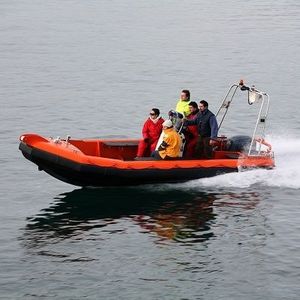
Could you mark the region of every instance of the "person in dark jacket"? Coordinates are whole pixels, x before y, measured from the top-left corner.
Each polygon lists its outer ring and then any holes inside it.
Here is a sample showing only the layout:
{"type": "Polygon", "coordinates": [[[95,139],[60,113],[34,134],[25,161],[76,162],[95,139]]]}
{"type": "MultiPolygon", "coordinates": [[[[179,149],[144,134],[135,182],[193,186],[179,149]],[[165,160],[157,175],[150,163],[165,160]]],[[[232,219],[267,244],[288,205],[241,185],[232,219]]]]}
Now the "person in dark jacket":
{"type": "Polygon", "coordinates": [[[155,149],[161,133],[163,128],[162,123],[163,125],[164,119],[161,117],[159,117],[160,113],[159,109],[155,108],[153,108],[150,112],[149,117],[145,122],[143,126],[142,133],[143,138],[139,143],[138,147],[137,156],[138,157],[150,156],[150,155],[155,149]]]}
{"type": "Polygon", "coordinates": [[[195,156],[198,158],[212,158],[212,147],[215,143],[215,139],[217,138],[218,130],[218,126],[217,121],[215,116],[208,108],[208,102],[202,99],[199,104],[199,112],[197,116],[194,120],[185,120],[185,125],[189,126],[190,125],[197,125],[198,134],[198,138],[196,148],[196,152],[195,156]]]}

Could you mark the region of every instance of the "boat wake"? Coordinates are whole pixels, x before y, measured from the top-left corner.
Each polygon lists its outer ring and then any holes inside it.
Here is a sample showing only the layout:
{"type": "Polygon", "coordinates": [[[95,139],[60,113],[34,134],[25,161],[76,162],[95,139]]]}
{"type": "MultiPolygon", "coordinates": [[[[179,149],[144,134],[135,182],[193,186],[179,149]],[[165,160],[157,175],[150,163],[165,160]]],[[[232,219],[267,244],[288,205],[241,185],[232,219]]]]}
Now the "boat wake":
{"type": "Polygon", "coordinates": [[[276,187],[283,188],[300,189],[300,140],[295,138],[270,136],[266,139],[273,146],[273,150],[275,154],[275,159],[276,167],[272,170],[266,170],[260,169],[236,173],[230,173],[214,177],[195,180],[179,185],[184,188],[202,188],[211,189],[220,188],[245,188],[257,185],[267,187],[276,187]]]}

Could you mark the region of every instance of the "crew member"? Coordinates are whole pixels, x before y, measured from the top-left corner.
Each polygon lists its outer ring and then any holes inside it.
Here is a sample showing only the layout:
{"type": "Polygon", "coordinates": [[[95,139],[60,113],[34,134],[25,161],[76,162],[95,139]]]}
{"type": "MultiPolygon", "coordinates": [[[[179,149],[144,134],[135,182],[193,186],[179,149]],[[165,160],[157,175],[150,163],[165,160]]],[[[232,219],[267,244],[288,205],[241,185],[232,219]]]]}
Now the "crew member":
{"type": "Polygon", "coordinates": [[[190,113],[189,107],[190,97],[190,91],[188,90],[182,90],[181,93],[179,101],[177,103],[176,107],[176,111],[180,113],[185,117],[187,117],[190,113]]]}
{"type": "Polygon", "coordinates": [[[197,125],[198,133],[198,138],[196,148],[196,154],[195,154],[197,158],[212,158],[212,147],[215,143],[215,139],[217,138],[218,130],[218,126],[217,121],[215,116],[208,108],[208,102],[202,99],[199,104],[199,112],[197,116],[194,120],[185,120],[185,125],[197,125]]]}
{"type": "MultiPolygon", "coordinates": [[[[198,136],[198,128],[196,124],[194,125],[190,125],[185,128],[184,133],[186,141],[184,153],[184,157],[189,158],[195,157],[195,149],[197,144],[198,136]]],[[[198,106],[196,102],[192,101],[189,104],[190,115],[187,118],[187,120],[195,120],[199,112],[198,106]]]]}
{"type": "Polygon", "coordinates": [[[164,136],[163,141],[159,147],[158,150],[154,151],[151,156],[155,158],[156,159],[161,159],[166,160],[175,159],[179,157],[181,144],[181,140],[180,136],[174,128],[171,120],[167,120],[162,124],[163,126],[163,130],[164,136]]]}
{"type": "Polygon", "coordinates": [[[164,121],[163,117],[159,117],[160,113],[159,109],[155,108],[154,108],[150,111],[149,116],[143,126],[142,132],[143,138],[139,143],[138,147],[137,156],[138,157],[150,156],[150,155],[155,149],[161,133],[162,131],[162,125],[164,121]]]}

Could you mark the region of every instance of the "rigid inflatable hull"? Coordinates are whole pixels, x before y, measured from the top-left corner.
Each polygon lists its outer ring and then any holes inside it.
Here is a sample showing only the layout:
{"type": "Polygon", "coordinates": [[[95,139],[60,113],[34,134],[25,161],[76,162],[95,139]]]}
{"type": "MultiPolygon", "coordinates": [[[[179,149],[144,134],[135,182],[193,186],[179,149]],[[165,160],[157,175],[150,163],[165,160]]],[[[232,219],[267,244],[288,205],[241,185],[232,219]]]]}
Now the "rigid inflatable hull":
{"type": "Polygon", "coordinates": [[[79,186],[92,186],[96,187],[105,186],[124,186],[160,183],[175,183],[207,177],[211,177],[226,173],[237,172],[239,168],[233,167],[209,167],[177,168],[175,167],[171,169],[151,168],[139,169],[121,169],[110,167],[105,167],[94,165],[81,163],[67,159],[63,157],[29,146],[25,143],[21,142],[19,148],[22,152],[24,157],[36,164],[40,170],[44,171],[56,178],[67,183],[79,186]]]}

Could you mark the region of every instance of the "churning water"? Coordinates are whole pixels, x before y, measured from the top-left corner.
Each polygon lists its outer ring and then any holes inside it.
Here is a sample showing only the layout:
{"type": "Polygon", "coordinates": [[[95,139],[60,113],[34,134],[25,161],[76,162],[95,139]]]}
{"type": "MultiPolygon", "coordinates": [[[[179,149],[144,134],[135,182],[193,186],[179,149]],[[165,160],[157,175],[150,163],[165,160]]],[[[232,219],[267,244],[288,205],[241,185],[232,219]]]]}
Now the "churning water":
{"type": "MultiPolygon", "coordinates": [[[[272,1],[220,1],[173,1],[49,0],[1,0],[0,5],[0,121],[0,208],[0,298],[7,299],[262,299],[299,299],[300,259],[299,174],[300,166],[299,117],[300,5],[298,0],[272,1]],[[71,136],[75,138],[98,136],[138,137],[144,120],[152,107],[159,107],[164,115],[174,107],[181,89],[191,89],[193,100],[206,99],[214,113],[230,85],[242,79],[271,95],[267,139],[273,146],[276,162],[275,170],[255,170],[176,184],[121,188],[80,189],[54,179],[23,158],[18,150],[18,137],[27,131],[49,136],[71,136]]],[[[244,129],[250,135],[253,129],[245,125],[245,121],[255,123],[247,109],[244,113],[238,109],[228,116],[229,127],[232,131],[244,129]]]]}
{"type": "Polygon", "coordinates": [[[213,178],[209,178],[198,180],[196,180],[186,184],[187,187],[196,187],[198,186],[202,188],[226,188],[230,187],[235,188],[247,188],[253,186],[259,186],[262,188],[272,187],[296,189],[300,189],[300,142],[297,138],[277,137],[269,137],[268,140],[272,145],[273,149],[275,152],[276,168],[272,170],[253,170],[245,172],[225,174],[213,178]]]}

